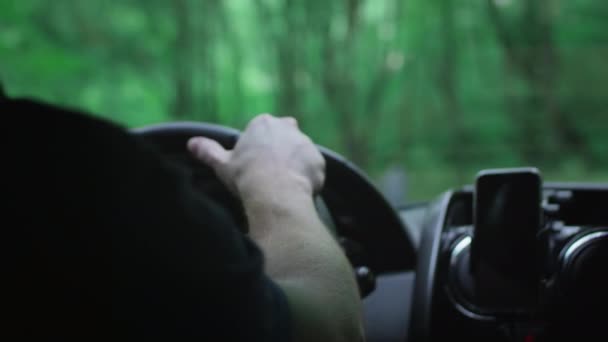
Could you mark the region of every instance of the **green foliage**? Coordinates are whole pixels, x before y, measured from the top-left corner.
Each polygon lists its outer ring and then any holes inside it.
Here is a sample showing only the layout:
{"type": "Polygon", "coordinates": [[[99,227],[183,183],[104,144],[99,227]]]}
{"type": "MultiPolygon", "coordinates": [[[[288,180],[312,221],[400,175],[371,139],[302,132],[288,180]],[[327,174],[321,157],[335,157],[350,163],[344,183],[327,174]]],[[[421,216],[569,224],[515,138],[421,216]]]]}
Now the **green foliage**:
{"type": "Polygon", "coordinates": [[[333,0],[169,0],[80,1],[6,0],[0,2],[0,77],[10,95],[34,97],[86,110],[129,127],[174,120],[203,120],[242,128],[256,113],[265,112],[297,116],[302,128],[318,142],[346,155],[379,181],[388,168],[402,167],[407,175],[409,200],[430,199],[445,189],[471,182],[478,169],[526,165],[537,165],[550,180],[585,181],[608,181],[608,123],[606,90],[608,86],[608,2],[600,0],[479,0],[333,0]]]}

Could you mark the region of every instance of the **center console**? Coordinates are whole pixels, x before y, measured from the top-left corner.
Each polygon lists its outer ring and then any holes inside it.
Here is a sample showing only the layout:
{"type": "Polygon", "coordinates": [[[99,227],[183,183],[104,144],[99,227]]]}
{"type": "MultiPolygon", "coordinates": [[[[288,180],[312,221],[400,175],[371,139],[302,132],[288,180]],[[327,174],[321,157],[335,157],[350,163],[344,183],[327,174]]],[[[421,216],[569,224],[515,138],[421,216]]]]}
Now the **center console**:
{"type": "Polygon", "coordinates": [[[543,183],[535,169],[488,170],[480,173],[474,186],[446,193],[433,203],[426,220],[419,252],[410,328],[410,341],[482,340],[489,341],[515,341],[608,340],[608,184],[543,183]]]}

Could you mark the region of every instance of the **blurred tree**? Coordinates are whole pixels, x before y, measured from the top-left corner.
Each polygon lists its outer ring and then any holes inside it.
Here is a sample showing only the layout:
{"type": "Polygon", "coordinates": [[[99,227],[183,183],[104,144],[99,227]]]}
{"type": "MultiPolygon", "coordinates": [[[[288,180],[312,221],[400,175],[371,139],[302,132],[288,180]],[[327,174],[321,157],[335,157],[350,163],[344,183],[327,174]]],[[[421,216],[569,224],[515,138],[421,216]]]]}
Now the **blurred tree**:
{"type": "MultiPolygon", "coordinates": [[[[175,96],[171,112],[174,118],[178,120],[193,114],[194,105],[193,82],[193,74],[194,59],[193,36],[190,17],[191,11],[187,0],[172,0],[175,13],[175,21],[177,30],[173,52],[175,52],[174,63],[174,82],[175,96]]],[[[205,41],[206,37],[204,36],[199,40],[205,41]]]]}
{"type": "Polygon", "coordinates": [[[9,95],[26,95],[85,109],[130,127],[172,120],[201,120],[241,127],[259,111],[297,116],[301,127],[318,142],[344,154],[379,180],[388,169],[402,169],[408,176],[408,200],[428,198],[447,188],[471,181],[478,169],[532,164],[541,168],[548,179],[571,180],[608,180],[608,140],[605,90],[608,85],[608,2],[599,0],[487,0],[483,2],[455,0],[325,0],[170,0],[79,1],[7,0],[0,2],[0,76],[9,95]]]}

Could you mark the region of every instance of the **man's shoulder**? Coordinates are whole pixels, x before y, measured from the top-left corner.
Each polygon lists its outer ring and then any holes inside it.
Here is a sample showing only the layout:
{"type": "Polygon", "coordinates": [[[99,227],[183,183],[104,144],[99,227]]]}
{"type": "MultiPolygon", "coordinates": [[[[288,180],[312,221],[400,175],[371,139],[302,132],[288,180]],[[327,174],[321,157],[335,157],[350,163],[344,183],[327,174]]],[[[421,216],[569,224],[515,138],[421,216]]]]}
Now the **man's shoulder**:
{"type": "Polygon", "coordinates": [[[25,125],[32,130],[37,128],[50,132],[55,132],[73,128],[84,128],[111,131],[125,131],[125,128],[118,124],[98,117],[84,110],[73,107],[65,106],[51,103],[43,100],[30,98],[0,98],[0,107],[2,111],[4,121],[13,124],[25,125]]]}

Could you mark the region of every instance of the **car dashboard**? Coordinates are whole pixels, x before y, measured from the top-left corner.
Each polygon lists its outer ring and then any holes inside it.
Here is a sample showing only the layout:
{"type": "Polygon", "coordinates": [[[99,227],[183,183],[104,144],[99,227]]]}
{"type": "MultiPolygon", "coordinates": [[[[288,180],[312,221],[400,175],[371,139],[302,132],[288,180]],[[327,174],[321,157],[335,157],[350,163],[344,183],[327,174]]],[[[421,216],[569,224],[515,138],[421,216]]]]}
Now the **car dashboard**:
{"type": "Polygon", "coordinates": [[[439,341],[468,339],[494,341],[550,341],[582,337],[586,340],[606,340],[608,334],[600,323],[608,314],[608,305],[604,272],[608,263],[608,184],[548,183],[542,184],[542,207],[543,217],[538,249],[540,267],[538,285],[540,294],[537,305],[524,312],[513,314],[492,313],[479,306],[473,273],[470,268],[470,247],[474,234],[474,186],[468,186],[443,193],[432,202],[403,207],[398,211],[417,252],[417,265],[415,270],[407,270],[379,275],[376,280],[376,290],[363,301],[367,336],[368,341],[439,341]]]}
{"type": "MultiPolygon", "coordinates": [[[[533,176],[531,183],[507,182],[508,186],[490,205],[480,198],[479,176],[474,185],[447,191],[431,202],[395,209],[360,169],[335,152],[319,147],[326,160],[326,185],[318,198],[318,212],[331,229],[352,265],[363,302],[364,327],[368,341],[436,341],[468,339],[494,341],[551,341],[565,337],[576,338],[584,336],[586,340],[608,340],[608,334],[602,326],[608,308],[606,266],[608,262],[608,183],[543,183],[535,168],[500,170],[492,179],[515,180],[522,175],[533,176]],[[486,232],[486,239],[481,239],[479,219],[480,204],[503,213],[491,224],[503,227],[498,235],[486,232]],[[510,263],[509,272],[488,262],[472,252],[482,250],[492,253],[494,248],[502,250],[502,262],[510,263]],[[506,311],[500,306],[488,305],[488,294],[493,292],[493,300],[510,307],[510,297],[520,301],[519,293],[534,293],[533,301],[506,311]],[[519,213],[534,213],[531,225],[517,225],[519,213]],[[529,275],[525,270],[534,269],[533,279],[522,286],[519,266],[522,274],[529,275]],[[484,265],[483,272],[473,266],[480,262],[484,265]],[[519,196],[509,197],[513,190],[519,196]]],[[[147,127],[132,132],[156,146],[161,153],[189,170],[193,186],[205,193],[226,209],[246,234],[247,223],[239,202],[221,183],[210,169],[194,161],[183,148],[190,136],[204,136],[216,140],[226,148],[232,148],[238,138],[238,131],[216,125],[183,122],[147,127]]]]}

